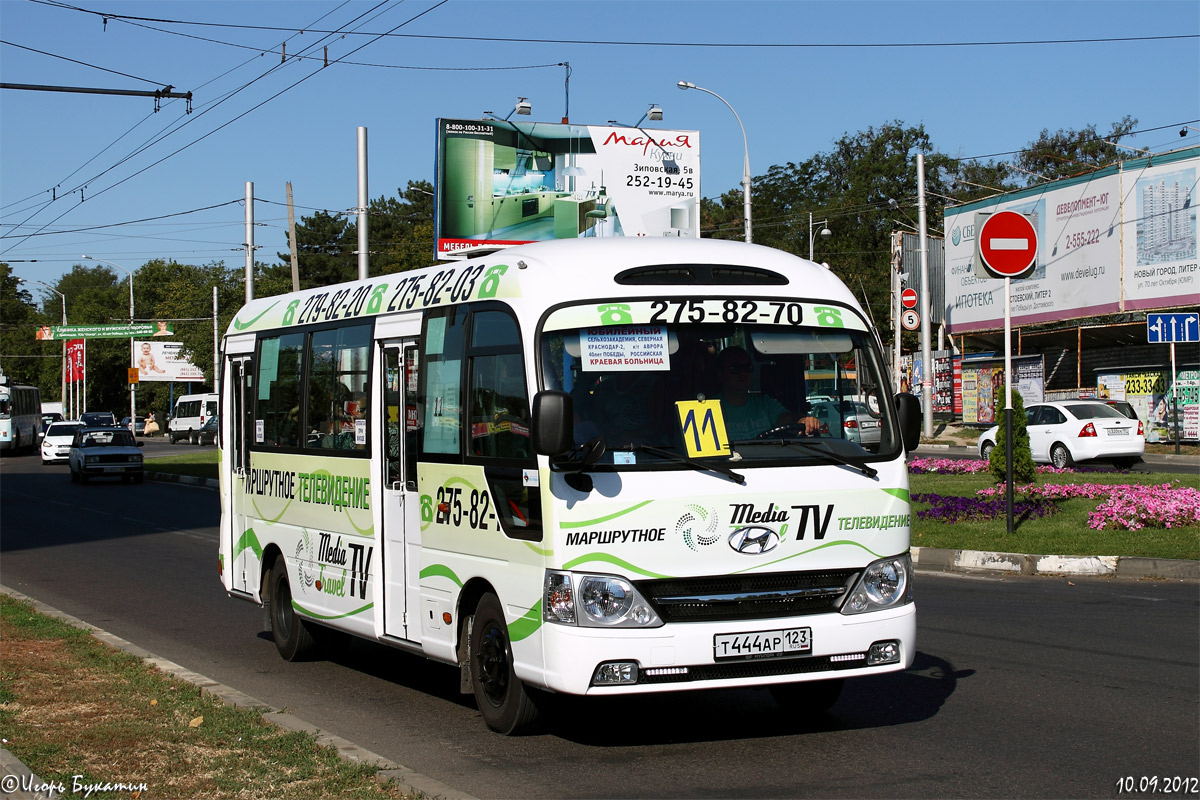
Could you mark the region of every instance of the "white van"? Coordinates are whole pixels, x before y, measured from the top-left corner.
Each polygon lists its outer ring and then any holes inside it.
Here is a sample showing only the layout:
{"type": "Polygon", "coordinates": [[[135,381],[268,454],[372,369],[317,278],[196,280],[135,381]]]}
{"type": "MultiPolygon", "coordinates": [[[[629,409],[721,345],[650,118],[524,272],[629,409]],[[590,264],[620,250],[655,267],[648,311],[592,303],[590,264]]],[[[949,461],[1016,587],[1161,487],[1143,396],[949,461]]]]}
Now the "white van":
{"type": "Polygon", "coordinates": [[[184,439],[196,444],[199,431],[210,418],[218,413],[218,395],[214,393],[183,395],[176,402],[174,412],[167,426],[167,438],[171,444],[184,439]]]}

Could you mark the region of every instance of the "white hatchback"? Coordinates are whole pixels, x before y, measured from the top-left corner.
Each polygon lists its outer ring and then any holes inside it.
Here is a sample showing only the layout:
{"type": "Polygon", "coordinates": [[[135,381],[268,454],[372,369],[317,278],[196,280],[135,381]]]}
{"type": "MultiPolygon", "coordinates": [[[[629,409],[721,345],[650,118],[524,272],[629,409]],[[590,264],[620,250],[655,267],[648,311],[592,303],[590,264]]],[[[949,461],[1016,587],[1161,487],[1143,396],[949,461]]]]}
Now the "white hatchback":
{"type": "Polygon", "coordinates": [[[76,430],[84,425],[80,421],[61,421],[52,423],[47,429],[41,443],[40,451],[42,464],[63,463],[68,461],[70,446],[76,430]]]}
{"type": "MultiPolygon", "coordinates": [[[[1099,401],[1081,400],[1033,404],[1025,408],[1026,422],[1033,461],[1064,468],[1080,462],[1097,460],[1110,462],[1120,468],[1128,468],[1142,458],[1145,447],[1144,429],[1141,420],[1129,419],[1111,406],[1099,401]]],[[[978,442],[978,452],[985,460],[996,445],[998,426],[993,426],[981,435],[978,442]]]]}

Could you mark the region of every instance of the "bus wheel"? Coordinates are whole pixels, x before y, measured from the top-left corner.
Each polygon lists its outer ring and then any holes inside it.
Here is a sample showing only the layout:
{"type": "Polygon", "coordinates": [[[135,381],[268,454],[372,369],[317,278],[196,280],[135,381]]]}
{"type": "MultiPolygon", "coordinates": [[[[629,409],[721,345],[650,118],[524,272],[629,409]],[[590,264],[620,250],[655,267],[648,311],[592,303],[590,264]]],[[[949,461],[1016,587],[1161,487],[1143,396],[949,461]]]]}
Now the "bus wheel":
{"type": "Polygon", "coordinates": [[[490,729],[506,735],[520,734],[531,728],[538,719],[538,710],[522,683],[515,674],[507,624],[498,597],[488,592],[481,599],[473,617],[470,633],[471,671],[471,682],[477,705],[485,722],[490,729]]]}
{"type": "Polygon", "coordinates": [[[840,678],[819,681],[774,685],[770,687],[770,692],[777,703],[784,708],[799,713],[818,713],[826,711],[838,700],[845,680],[840,678]]]}
{"type": "Polygon", "coordinates": [[[272,569],[270,576],[269,617],[274,641],[281,656],[288,661],[302,660],[313,650],[315,643],[310,631],[302,619],[297,616],[292,606],[292,599],[285,561],[281,556],[272,569]]]}

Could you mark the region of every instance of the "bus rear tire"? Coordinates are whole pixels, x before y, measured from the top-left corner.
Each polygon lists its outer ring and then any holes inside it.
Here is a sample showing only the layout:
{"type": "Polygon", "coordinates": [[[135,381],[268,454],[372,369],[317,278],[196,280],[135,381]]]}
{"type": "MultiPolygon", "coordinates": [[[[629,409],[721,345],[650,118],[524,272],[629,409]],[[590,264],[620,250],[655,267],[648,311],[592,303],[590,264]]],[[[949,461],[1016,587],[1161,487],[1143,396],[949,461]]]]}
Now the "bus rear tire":
{"type": "Polygon", "coordinates": [[[802,714],[812,714],[824,712],[833,706],[838,699],[843,689],[844,679],[839,678],[816,681],[774,685],[770,687],[770,691],[777,704],[788,710],[802,714]]]}
{"type": "Polygon", "coordinates": [[[532,729],[540,716],[531,696],[515,673],[508,628],[500,602],[494,594],[488,593],[481,598],[472,620],[470,629],[471,683],[478,708],[488,728],[505,735],[518,735],[532,729]]]}
{"type": "Polygon", "coordinates": [[[292,606],[292,598],[285,560],[281,557],[275,563],[270,574],[269,617],[273,639],[280,654],[286,661],[296,661],[305,659],[314,650],[316,642],[305,622],[297,616],[292,606]]]}

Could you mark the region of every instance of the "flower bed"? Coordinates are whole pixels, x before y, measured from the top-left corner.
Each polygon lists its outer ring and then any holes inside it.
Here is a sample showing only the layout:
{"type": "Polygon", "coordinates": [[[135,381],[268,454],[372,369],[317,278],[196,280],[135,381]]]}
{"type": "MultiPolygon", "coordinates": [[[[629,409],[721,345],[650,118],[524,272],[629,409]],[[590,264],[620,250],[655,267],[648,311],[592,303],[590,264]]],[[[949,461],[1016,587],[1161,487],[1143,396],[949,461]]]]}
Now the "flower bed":
{"type": "MultiPolygon", "coordinates": [[[[949,496],[927,493],[912,495],[911,499],[915,502],[930,504],[930,508],[916,513],[918,518],[949,523],[968,521],[986,521],[1006,516],[1006,505],[1003,496],[992,498],[949,496]]],[[[1039,518],[1057,512],[1058,508],[1052,499],[1036,497],[1014,500],[1014,517],[1022,519],[1039,518]]]]}
{"type": "MultiPolygon", "coordinates": [[[[1120,528],[1132,531],[1147,527],[1174,528],[1190,525],[1200,525],[1200,490],[1189,487],[1181,487],[1176,483],[1165,483],[1160,485],[1106,485],[1088,484],[1039,486],[1031,484],[1013,489],[1030,498],[1039,498],[1051,501],[1077,498],[1102,499],[1096,509],[1089,516],[1089,527],[1093,529],[1120,528]]],[[[1003,498],[1004,486],[982,489],[977,493],[983,497],[1003,498]]]]}

